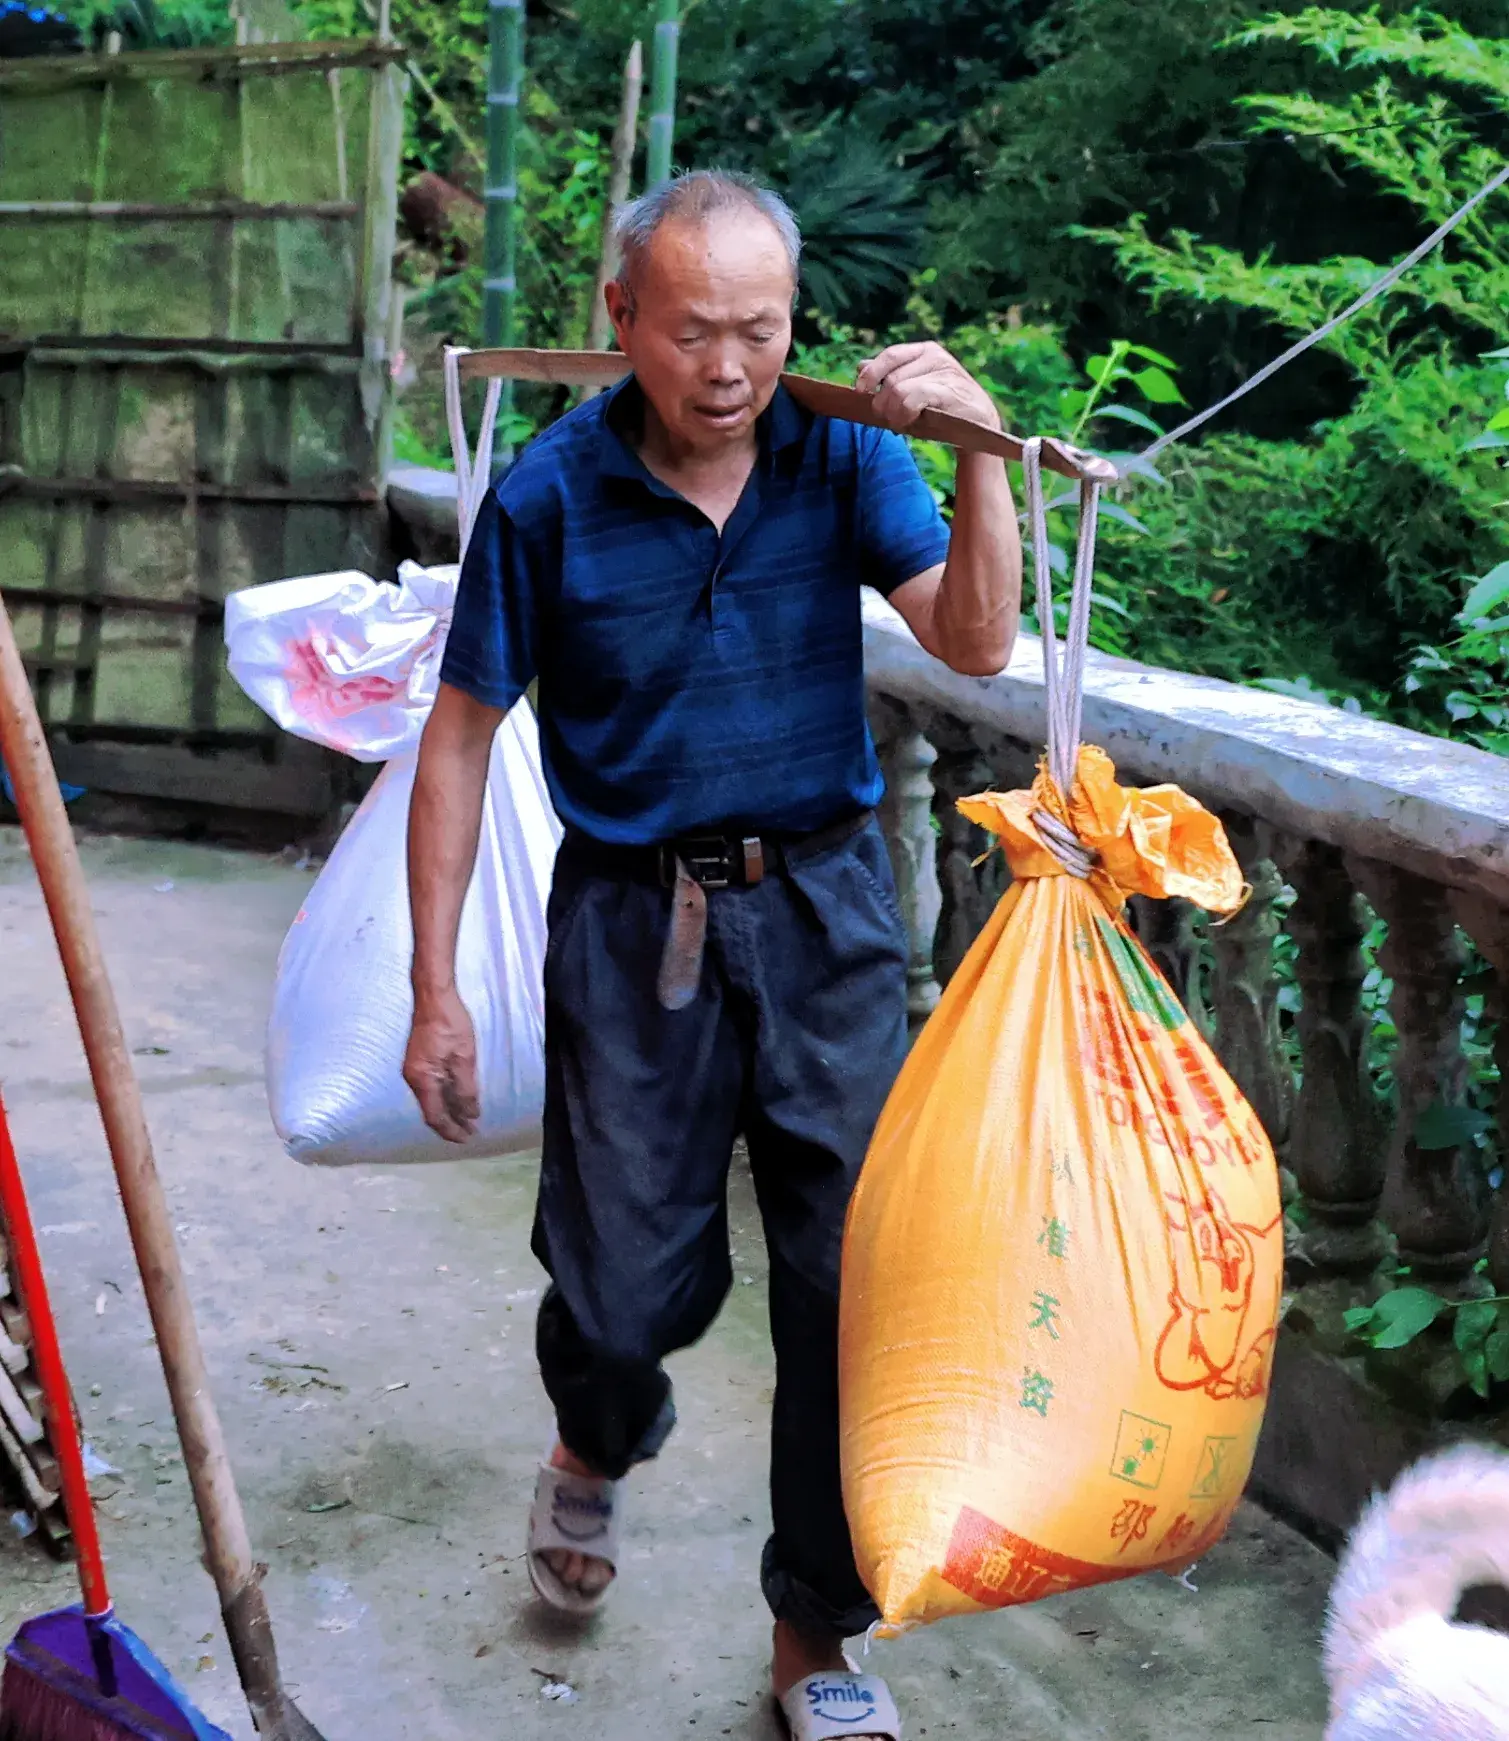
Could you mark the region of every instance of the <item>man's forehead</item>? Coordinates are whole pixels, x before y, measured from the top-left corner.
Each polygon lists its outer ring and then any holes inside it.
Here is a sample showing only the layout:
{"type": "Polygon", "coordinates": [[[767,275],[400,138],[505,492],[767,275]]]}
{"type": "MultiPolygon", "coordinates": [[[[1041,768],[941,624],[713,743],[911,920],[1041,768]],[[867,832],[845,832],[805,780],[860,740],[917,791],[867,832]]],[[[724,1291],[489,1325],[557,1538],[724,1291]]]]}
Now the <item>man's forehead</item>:
{"type": "Polygon", "coordinates": [[[648,271],[668,289],[683,290],[689,296],[716,294],[739,280],[754,290],[757,281],[791,280],[792,268],[784,241],[773,223],[754,207],[715,212],[702,217],[673,217],[666,220],[651,238],[644,261],[648,271]]]}
{"type": "Polygon", "coordinates": [[[742,295],[734,292],[724,295],[671,294],[659,297],[662,306],[674,312],[677,318],[708,325],[741,324],[779,320],[790,307],[790,292],[766,295],[742,295]]]}

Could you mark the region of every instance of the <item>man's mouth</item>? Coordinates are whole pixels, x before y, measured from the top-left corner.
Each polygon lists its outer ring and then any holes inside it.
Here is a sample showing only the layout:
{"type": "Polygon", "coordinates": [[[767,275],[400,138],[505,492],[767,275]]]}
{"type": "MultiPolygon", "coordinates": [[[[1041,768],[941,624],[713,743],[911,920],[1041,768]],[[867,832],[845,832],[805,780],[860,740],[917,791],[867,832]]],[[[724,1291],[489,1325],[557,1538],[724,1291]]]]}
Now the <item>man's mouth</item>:
{"type": "Polygon", "coordinates": [[[746,403],[730,407],[702,406],[694,407],[697,415],[707,422],[719,427],[732,427],[742,420],[750,407],[746,403]]]}

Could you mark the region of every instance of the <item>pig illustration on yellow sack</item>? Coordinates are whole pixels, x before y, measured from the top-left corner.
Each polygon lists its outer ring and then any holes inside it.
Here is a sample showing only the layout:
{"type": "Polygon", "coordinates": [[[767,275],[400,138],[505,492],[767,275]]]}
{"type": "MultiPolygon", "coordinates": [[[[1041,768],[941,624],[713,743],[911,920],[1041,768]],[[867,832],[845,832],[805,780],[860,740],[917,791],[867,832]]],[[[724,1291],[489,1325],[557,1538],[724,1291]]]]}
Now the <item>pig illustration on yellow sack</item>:
{"type": "Polygon", "coordinates": [[[1219,915],[1237,911],[1245,894],[1220,822],[1177,788],[1122,789],[1103,751],[1084,747],[1067,799],[1044,771],[1031,791],[964,799],[960,810],[998,836],[1015,879],[920,1035],[879,1123],[846,1226],[841,1313],[841,1372],[845,1494],[859,1565],[889,1627],[1009,1605],[1150,1570],[1186,1567],[1221,1536],[1247,1481],[1268,1387],[1282,1284],[1282,1213],[1274,1155],[1260,1124],[1124,921],[1126,896],[1183,897],[1219,915]],[[1067,825],[1096,861],[1087,880],[1068,875],[1038,828],[1044,812],[1067,825]]]}

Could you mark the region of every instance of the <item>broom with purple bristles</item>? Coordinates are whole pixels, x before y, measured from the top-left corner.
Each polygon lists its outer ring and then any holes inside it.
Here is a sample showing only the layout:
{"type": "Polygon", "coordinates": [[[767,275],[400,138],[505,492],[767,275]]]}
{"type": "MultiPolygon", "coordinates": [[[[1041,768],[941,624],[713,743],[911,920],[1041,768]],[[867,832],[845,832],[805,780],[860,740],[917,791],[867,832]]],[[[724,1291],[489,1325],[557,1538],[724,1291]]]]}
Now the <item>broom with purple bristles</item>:
{"type": "Polygon", "coordinates": [[[61,1473],[63,1500],[75,1544],[84,1602],[25,1622],[7,1650],[0,1687],[0,1741],[230,1741],[230,1737],[207,1721],[143,1642],[114,1617],[74,1411],[21,1174],[0,1100],[0,1220],[4,1220],[27,1319],[52,1442],[61,1473]]]}

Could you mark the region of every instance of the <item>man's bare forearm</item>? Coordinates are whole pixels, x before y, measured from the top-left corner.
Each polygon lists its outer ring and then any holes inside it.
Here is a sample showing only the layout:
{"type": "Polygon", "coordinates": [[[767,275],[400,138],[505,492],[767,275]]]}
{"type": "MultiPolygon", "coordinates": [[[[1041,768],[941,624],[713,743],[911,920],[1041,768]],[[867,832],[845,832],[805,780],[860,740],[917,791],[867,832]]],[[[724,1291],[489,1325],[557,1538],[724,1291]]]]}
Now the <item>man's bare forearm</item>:
{"type": "Polygon", "coordinates": [[[442,684],[422,739],[410,813],[408,841],[409,890],[414,940],[412,976],[416,1005],[448,993],[454,985],[456,948],[461,913],[476,858],[492,739],[504,714],[442,684]]]}
{"type": "Polygon", "coordinates": [[[957,490],[948,557],[934,602],[933,625],[938,654],[954,669],[972,675],[993,675],[1009,662],[1020,622],[1022,558],[1016,510],[1004,462],[988,455],[961,453],[958,460],[957,490]]]}

